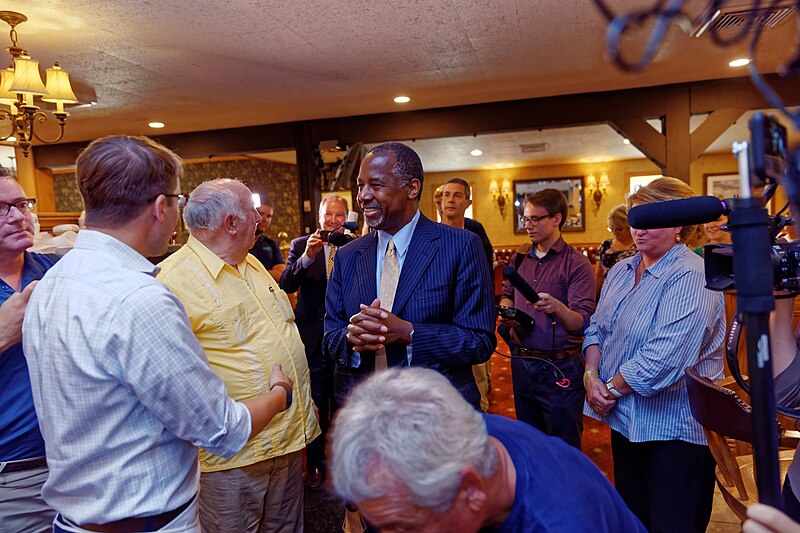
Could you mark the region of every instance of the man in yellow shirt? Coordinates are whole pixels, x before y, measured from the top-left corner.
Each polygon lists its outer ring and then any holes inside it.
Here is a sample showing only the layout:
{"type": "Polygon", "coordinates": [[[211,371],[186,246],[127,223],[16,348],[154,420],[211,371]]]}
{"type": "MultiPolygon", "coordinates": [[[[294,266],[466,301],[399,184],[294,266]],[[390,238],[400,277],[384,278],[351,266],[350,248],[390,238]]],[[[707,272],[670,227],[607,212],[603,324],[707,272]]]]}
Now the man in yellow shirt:
{"type": "Polygon", "coordinates": [[[260,395],[268,389],[269,369],[276,363],[281,363],[285,374],[295,382],[293,401],[289,409],[278,416],[238,454],[226,459],[200,451],[201,472],[200,515],[203,532],[228,532],[303,531],[303,513],[302,450],[320,433],[310,392],[309,373],[304,351],[288,298],[258,260],[248,253],[260,215],[254,208],[250,190],[237,180],[217,179],[200,184],[190,195],[182,216],[190,233],[187,244],[160,264],[159,279],[169,286],[184,305],[194,332],[205,351],[212,369],[223,378],[232,397],[239,400],[260,395]]]}

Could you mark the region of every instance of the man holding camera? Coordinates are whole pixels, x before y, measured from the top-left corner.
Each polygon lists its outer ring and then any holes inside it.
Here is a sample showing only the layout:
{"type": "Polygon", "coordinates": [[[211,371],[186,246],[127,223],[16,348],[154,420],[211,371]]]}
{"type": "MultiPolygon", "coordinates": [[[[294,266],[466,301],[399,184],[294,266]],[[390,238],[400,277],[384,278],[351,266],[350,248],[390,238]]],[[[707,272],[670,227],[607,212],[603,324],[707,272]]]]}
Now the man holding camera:
{"type": "Polygon", "coordinates": [[[325,313],[325,292],[337,249],[328,242],[328,235],[339,228],[346,220],[348,209],[347,199],[334,194],[328,194],[322,199],[319,209],[319,231],[292,240],[286,268],[281,276],[280,286],[287,294],[300,290],[294,316],[304,345],[310,373],[312,397],[319,410],[319,420],[322,434],[307,447],[307,484],[312,491],[320,489],[325,476],[325,437],[329,424],[333,394],[333,374],[331,361],[326,359],[322,354],[323,321],[325,313]]]}
{"type": "Polygon", "coordinates": [[[545,189],[526,197],[522,219],[531,243],[529,250],[519,249],[510,259],[521,277],[540,295],[536,304],[529,301],[506,280],[500,306],[514,307],[533,317],[534,323],[531,327],[522,326],[518,321],[503,318],[502,323],[509,329],[513,344],[512,377],[517,419],[524,421],[550,435],[557,436],[580,449],[582,426],[582,411],[585,395],[582,379],[584,367],[581,351],[582,333],[595,309],[595,292],[593,269],[588,259],[564,241],[560,233],[567,216],[567,202],[563,193],[555,189],[545,189]]]}

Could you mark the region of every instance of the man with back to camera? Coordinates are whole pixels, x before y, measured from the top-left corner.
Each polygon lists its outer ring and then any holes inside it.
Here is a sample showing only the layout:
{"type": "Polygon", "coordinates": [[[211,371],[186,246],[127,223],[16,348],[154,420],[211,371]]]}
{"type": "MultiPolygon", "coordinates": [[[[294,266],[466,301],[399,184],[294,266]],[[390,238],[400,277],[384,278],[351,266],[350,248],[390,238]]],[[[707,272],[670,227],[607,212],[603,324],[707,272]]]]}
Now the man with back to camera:
{"type": "Polygon", "coordinates": [[[582,333],[595,309],[594,271],[588,259],[563,240],[561,233],[567,214],[567,203],[563,193],[555,189],[545,189],[526,197],[522,220],[532,244],[525,254],[521,248],[509,259],[520,275],[539,295],[539,301],[532,304],[506,280],[500,305],[517,308],[534,318],[535,326],[529,329],[509,320],[501,320],[511,331],[511,340],[516,346],[512,355],[524,357],[511,362],[515,406],[517,419],[527,422],[547,434],[560,437],[573,446],[580,449],[583,423],[582,414],[585,391],[582,381],[584,365],[581,353],[582,333]]]}
{"type": "Polygon", "coordinates": [[[329,243],[322,232],[336,231],[346,220],[348,209],[347,201],[343,197],[330,193],[321,200],[318,213],[319,229],[312,234],[294,239],[291,244],[286,268],[280,280],[280,287],[288,293],[299,292],[295,313],[297,325],[304,345],[310,373],[312,396],[319,412],[321,435],[307,447],[307,484],[311,490],[320,490],[326,474],[325,439],[332,413],[333,391],[333,362],[323,355],[322,347],[327,281],[333,267],[337,248],[329,243]]]}
{"type": "Polygon", "coordinates": [[[496,415],[482,414],[473,409],[441,375],[426,368],[400,368],[378,373],[356,387],[343,408],[338,413],[331,432],[331,471],[335,492],[346,501],[357,505],[364,519],[384,533],[405,532],[475,533],[479,531],[508,533],[593,531],[612,533],[633,533],[646,531],[604,475],[584,454],[524,423],[496,415]]]}
{"type": "Polygon", "coordinates": [[[256,209],[261,217],[256,229],[255,240],[249,252],[260,261],[266,270],[271,274],[275,281],[279,281],[282,274],[286,267],[279,245],[276,241],[266,236],[266,232],[271,224],[274,214],[274,204],[270,199],[265,196],[260,200],[261,205],[256,209]]]}
{"type": "Polygon", "coordinates": [[[181,161],[173,152],[145,137],[111,136],[93,141],[77,158],[76,176],[86,210],[86,229],[80,232],[74,248],[47,272],[31,298],[23,325],[23,344],[30,370],[33,397],[46,447],[50,475],[42,490],[44,500],[57,511],[53,532],[110,532],[141,531],[200,532],[196,500],[199,472],[197,445],[221,456],[233,456],[277,414],[287,408],[291,385],[277,364],[271,371],[269,393],[240,402],[231,399],[221,378],[211,370],[178,298],[153,276],[159,271],[146,258],[164,253],[179,216],[181,161]]]}
{"type": "MultiPolygon", "coordinates": [[[[483,227],[479,222],[465,217],[466,210],[472,204],[471,197],[471,189],[468,182],[460,178],[452,178],[443,185],[442,194],[442,223],[454,227],[465,229],[479,236],[491,270],[494,257],[493,247],[483,227]]],[[[481,395],[480,406],[482,411],[487,412],[489,407],[488,393],[490,388],[491,366],[491,358],[485,363],[473,366],[473,373],[481,395]]]]}
{"type": "Polygon", "coordinates": [[[232,179],[215,179],[200,184],[190,194],[183,212],[183,219],[190,234],[187,244],[158,265],[162,269],[158,276],[182,302],[193,330],[213,370],[222,377],[231,396],[237,400],[253,397],[268,391],[267,369],[279,363],[294,384],[293,403],[286,412],[278,416],[237,454],[227,459],[200,450],[200,524],[205,533],[255,533],[261,531],[299,532],[303,530],[303,450],[319,433],[312,400],[305,355],[288,298],[257,259],[247,253],[260,216],[254,206],[252,193],[243,183],[232,179]]]}
{"type": "Polygon", "coordinates": [[[45,445],[39,427],[31,391],[31,383],[22,343],[22,321],[28,300],[37,282],[54,263],[48,256],[27,251],[34,243],[33,207],[36,200],[27,197],[22,188],[7,169],[0,167],[0,526],[3,531],[33,533],[50,531],[55,513],[42,498],[41,489],[49,474],[45,458],[45,445]]]}
{"type": "Polygon", "coordinates": [[[421,160],[414,151],[401,143],[389,142],[372,148],[362,162],[358,178],[358,199],[367,225],[375,231],[341,248],[330,278],[326,298],[324,350],[335,363],[334,387],[337,401],[341,401],[355,384],[377,370],[397,366],[420,366],[434,369],[445,375],[469,403],[479,408],[480,395],[471,370],[472,365],[486,362],[496,346],[494,331],[495,317],[489,271],[477,235],[431,221],[419,212],[418,204],[424,178],[421,160]]]}

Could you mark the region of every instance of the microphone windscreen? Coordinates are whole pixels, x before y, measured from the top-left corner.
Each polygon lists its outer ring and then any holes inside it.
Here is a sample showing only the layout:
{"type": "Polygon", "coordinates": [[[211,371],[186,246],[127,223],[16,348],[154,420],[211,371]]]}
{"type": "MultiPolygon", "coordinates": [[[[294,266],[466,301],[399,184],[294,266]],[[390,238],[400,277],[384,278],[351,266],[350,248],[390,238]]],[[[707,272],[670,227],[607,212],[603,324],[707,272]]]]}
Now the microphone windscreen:
{"type": "Polygon", "coordinates": [[[631,227],[637,229],[651,229],[695,225],[715,221],[728,210],[725,202],[714,196],[699,196],[688,198],[663,201],[640,205],[630,209],[628,213],[628,222],[631,227]]]}
{"type": "Polygon", "coordinates": [[[347,216],[347,220],[342,224],[346,230],[352,231],[356,231],[358,227],[358,213],[354,211],[350,211],[347,216]]]}

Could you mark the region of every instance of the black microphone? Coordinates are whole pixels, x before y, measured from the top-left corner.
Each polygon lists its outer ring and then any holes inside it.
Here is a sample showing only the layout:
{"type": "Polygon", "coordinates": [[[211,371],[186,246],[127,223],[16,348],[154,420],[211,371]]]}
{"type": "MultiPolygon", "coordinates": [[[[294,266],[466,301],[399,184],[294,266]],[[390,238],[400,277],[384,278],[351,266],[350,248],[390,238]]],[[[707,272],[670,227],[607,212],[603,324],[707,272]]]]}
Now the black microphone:
{"type": "Polygon", "coordinates": [[[637,206],[630,209],[628,213],[628,220],[630,227],[637,229],[652,229],[694,225],[715,221],[729,210],[725,201],[713,196],[698,196],[682,199],[662,201],[637,206]]]}
{"type": "MultiPolygon", "coordinates": [[[[532,305],[540,299],[538,294],[517,272],[514,267],[508,265],[503,270],[503,275],[532,305]]],[[[545,313],[552,323],[555,321],[554,317],[552,313],[545,313]]]]}
{"type": "Polygon", "coordinates": [[[328,241],[333,246],[339,247],[343,246],[356,239],[357,237],[354,235],[347,234],[342,232],[335,231],[329,234],[328,241]]]}

